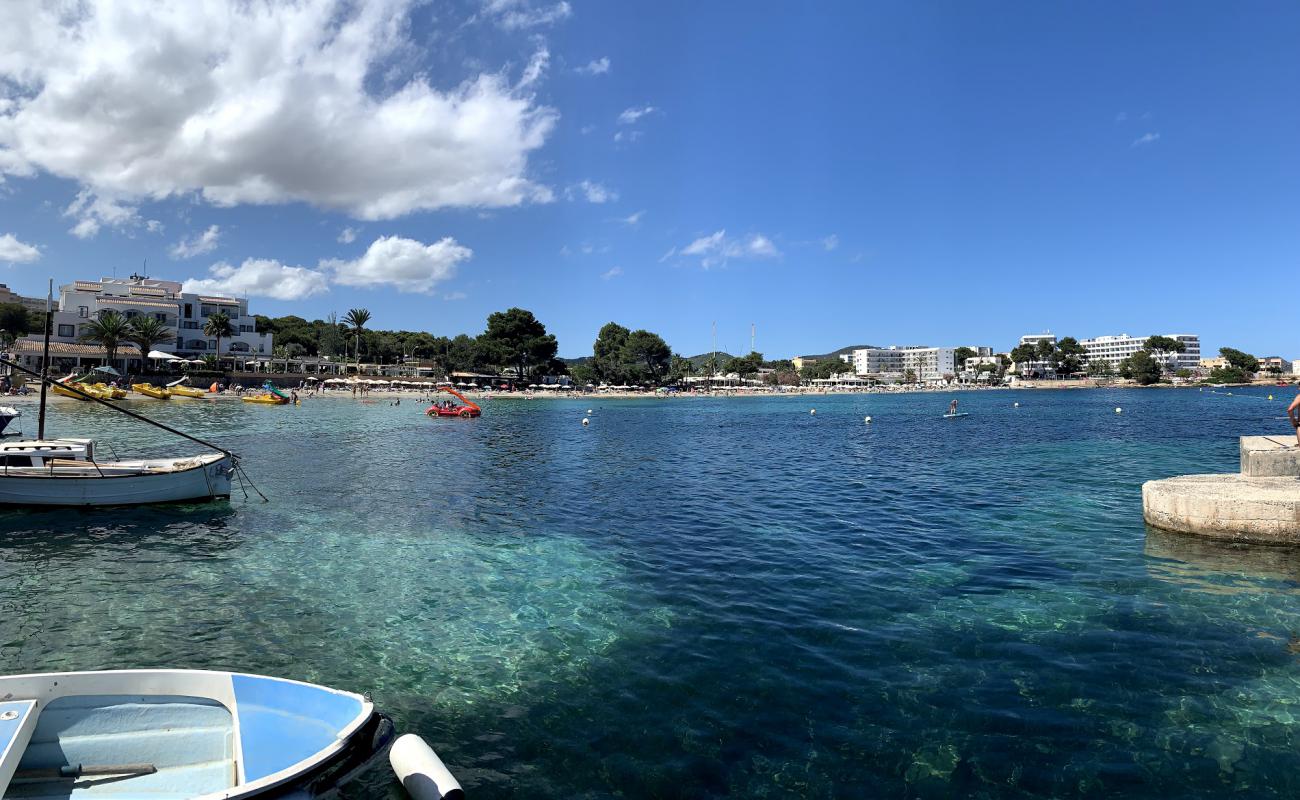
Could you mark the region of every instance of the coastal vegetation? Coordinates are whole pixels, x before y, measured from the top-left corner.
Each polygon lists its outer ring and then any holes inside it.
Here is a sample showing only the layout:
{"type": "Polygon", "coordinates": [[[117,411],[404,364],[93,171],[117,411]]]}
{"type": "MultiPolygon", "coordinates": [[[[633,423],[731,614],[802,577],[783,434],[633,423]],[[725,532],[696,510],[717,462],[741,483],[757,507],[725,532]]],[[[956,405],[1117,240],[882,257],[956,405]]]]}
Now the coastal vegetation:
{"type": "Polygon", "coordinates": [[[215,354],[219,364],[221,354],[221,339],[234,337],[235,333],[230,317],[225,312],[218,312],[209,316],[204,324],[203,331],[205,335],[214,338],[216,343],[215,354]]]}
{"type": "Polygon", "coordinates": [[[126,317],[114,311],[105,311],[97,317],[88,320],[80,337],[82,341],[104,347],[107,363],[111,366],[115,358],[117,349],[130,341],[131,327],[126,317]]]}
{"type": "Polygon", "coordinates": [[[38,321],[21,305],[14,303],[0,304],[0,337],[7,344],[12,342],[43,326],[43,321],[38,321]]]}
{"type": "Polygon", "coordinates": [[[138,347],[142,361],[148,357],[148,353],[158,348],[158,346],[174,338],[174,333],[164,322],[155,317],[142,315],[133,317],[129,321],[128,340],[138,347]]]}
{"type": "Polygon", "coordinates": [[[1217,384],[1226,383],[1242,383],[1249,382],[1255,373],[1259,371],[1259,363],[1256,357],[1243,351],[1228,347],[1222,347],[1219,352],[1222,358],[1226,361],[1226,365],[1213,368],[1208,378],[1208,382],[1217,384]]]}

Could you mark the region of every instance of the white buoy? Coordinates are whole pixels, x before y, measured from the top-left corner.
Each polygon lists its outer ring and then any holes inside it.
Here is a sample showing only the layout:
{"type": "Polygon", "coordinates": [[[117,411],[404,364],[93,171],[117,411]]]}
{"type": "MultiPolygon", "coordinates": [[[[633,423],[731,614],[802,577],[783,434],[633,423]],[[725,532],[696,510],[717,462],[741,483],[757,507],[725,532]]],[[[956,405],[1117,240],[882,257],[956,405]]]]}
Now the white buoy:
{"type": "Polygon", "coordinates": [[[588,426],[590,421],[589,420],[589,419],[584,417],[580,423],[584,426],[588,426]]]}
{"type": "Polygon", "coordinates": [[[810,410],[810,415],[814,415],[816,414],[816,410],[815,408],[810,410]]]}
{"type": "Polygon", "coordinates": [[[1115,409],[1115,413],[1118,414],[1122,413],[1122,408],[1120,407],[1116,407],[1115,409]]]}
{"type": "Polygon", "coordinates": [[[420,737],[414,734],[404,734],[391,747],[389,755],[390,763],[399,781],[413,800],[461,800],[464,796],[463,789],[438,756],[420,737]]]}
{"type": "Polygon", "coordinates": [[[587,412],[589,415],[593,413],[594,413],[592,409],[588,409],[587,412]]]}
{"type": "Polygon", "coordinates": [[[1272,394],[1271,394],[1269,395],[1268,396],[1268,400],[1270,400],[1270,401],[1274,399],[1272,394]]]}
{"type": "Polygon", "coordinates": [[[863,419],[865,423],[869,424],[873,421],[871,416],[867,416],[863,419]]]}
{"type": "Polygon", "coordinates": [[[1019,402],[1015,402],[1013,405],[1013,407],[1017,407],[1017,409],[1020,405],[1019,402]]]}

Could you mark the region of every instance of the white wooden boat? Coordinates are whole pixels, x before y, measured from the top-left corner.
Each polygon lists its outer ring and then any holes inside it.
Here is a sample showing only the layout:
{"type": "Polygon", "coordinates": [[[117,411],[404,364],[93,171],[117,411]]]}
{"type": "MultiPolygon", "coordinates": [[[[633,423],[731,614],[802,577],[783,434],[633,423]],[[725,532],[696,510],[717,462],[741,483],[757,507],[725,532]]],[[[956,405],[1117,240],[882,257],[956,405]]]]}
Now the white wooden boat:
{"type": "Polygon", "coordinates": [[[47,506],[115,506],[187,501],[199,501],[230,497],[233,458],[227,453],[212,453],[180,458],[121,460],[98,460],[93,440],[70,438],[0,443],[0,505],[47,506]]]}
{"type": "Polygon", "coordinates": [[[21,416],[21,412],[12,407],[6,406],[0,406],[0,434],[3,434],[5,430],[11,422],[21,416]]]}
{"type": "Polygon", "coordinates": [[[165,800],[244,800],[248,798],[312,798],[332,790],[383,756],[395,737],[391,721],[375,709],[367,696],[295,681],[230,672],[191,670],[124,670],[20,675],[0,678],[0,786],[4,798],[119,798],[165,800]]]}

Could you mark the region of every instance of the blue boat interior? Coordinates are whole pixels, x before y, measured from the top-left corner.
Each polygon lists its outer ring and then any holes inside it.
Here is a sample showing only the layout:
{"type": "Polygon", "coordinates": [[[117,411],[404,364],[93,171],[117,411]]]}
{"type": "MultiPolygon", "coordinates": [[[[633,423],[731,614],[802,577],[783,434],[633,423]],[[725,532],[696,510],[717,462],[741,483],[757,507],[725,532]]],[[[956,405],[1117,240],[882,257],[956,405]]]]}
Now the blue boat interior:
{"type": "Polygon", "coordinates": [[[170,696],[73,696],[55,700],[40,710],[36,728],[4,797],[49,800],[110,797],[126,800],[177,800],[231,788],[235,785],[234,725],[231,713],[219,703],[205,698],[170,696]],[[86,767],[149,764],[156,767],[156,773],[130,776],[89,776],[73,779],[54,777],[22,777],[41,771],[79,764],[86,767]]]}
{"type": "MultiPolygon", "coordinates": [[[[241,754],[236,752],[236,725],[230,709],[211,699],[186,696],[105,695],[61,697],[36,710],[36,727],[3,798],[51,800],[110,798],[117,800],[181,800],[236,787],[236,761],[242,758],[243,786],[287,769],[337,743],[343,730],[359,718],[364,708],[360,698],[311,685],[255,676],[231,675],[241,754]],[[51,773],[77,764],[85,768],[150,765],[155,770],[147,773],[63,777],[51,773]]],[[[0,745],[18,722],[7,724],[0,722],[0,745]]],[[[33,702],[19,703],[30,712],[33,702]]]]}

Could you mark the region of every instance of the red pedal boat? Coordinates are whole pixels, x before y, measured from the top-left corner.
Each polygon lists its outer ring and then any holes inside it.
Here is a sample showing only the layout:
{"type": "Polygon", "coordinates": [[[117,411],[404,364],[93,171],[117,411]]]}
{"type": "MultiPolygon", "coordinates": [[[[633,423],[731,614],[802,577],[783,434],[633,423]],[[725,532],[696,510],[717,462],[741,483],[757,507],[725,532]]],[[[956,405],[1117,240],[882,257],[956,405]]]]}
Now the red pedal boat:
{"type": "Polygon", "coordinates": [[[454,396],[460,400],[462,404],[458,405],[449,402],[447,405],[433,404],[425,412],[428,416],[473,418],[481,416],[481,408],[451,387],[443,386],[437,388],[454,396]]]}

